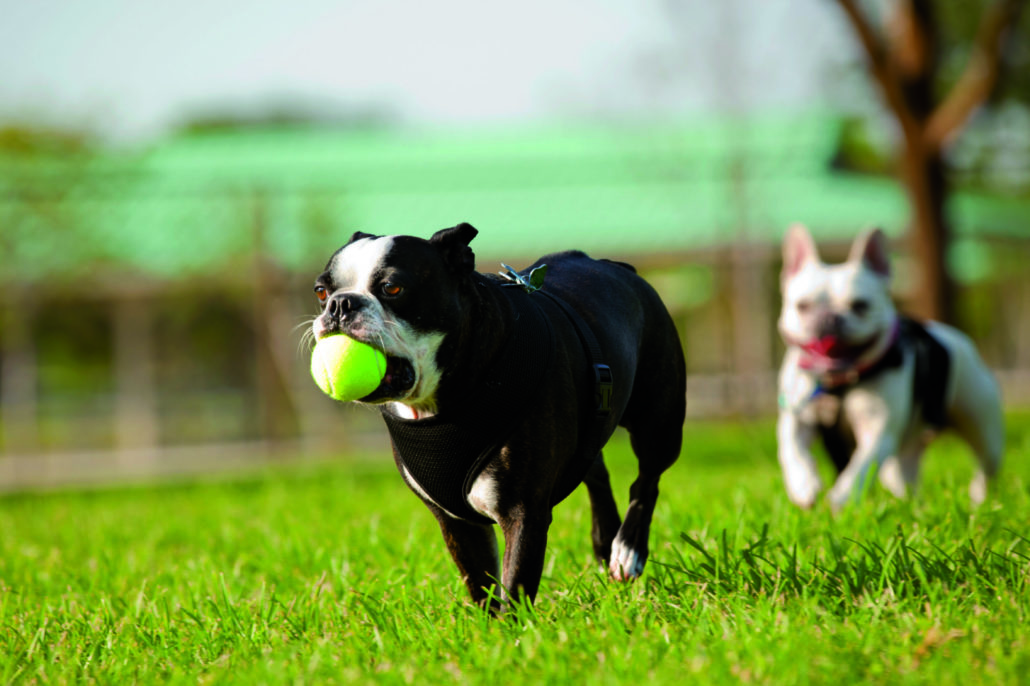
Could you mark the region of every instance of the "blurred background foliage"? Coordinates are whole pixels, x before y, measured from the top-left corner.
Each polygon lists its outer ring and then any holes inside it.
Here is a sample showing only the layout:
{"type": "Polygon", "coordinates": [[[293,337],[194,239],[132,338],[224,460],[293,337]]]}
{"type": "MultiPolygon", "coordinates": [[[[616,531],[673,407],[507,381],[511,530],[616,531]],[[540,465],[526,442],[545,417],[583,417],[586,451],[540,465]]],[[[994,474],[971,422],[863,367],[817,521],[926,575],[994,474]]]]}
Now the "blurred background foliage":
{"type": "MultiPolygon", "coordinates": [[[[905,242],[910,210],[894,175],[898,135],[875,95],[846,24],[839,22],[831,42],[845,57],[825,66],[827,96],[792,106],[745,106],[750,81],[731,82],[746,61],[743,1],[704,10],[690,2],[657,2],[666,34],[635,56],[623,82],[627,99],[644,100],[645,115],[624,116],[621,103],[547,121],[514,119],[477,126],[412,126],[391,103],[340,106],[270,99],[244,106],[213,98],[158,136],[129,142],[113,140],[106,132],[17,117],[0,118],[0,489],[128,474],[160,474],[291,454],[326,454],[383,441],[375,413],[331,403],[309,381],[300,333],[317,311],[310,284],[329,256],[354,230],[427,236],[437,229],[468,220],[482,231],[474,244],[481,272],[503,261],[521,267],[544,252],[572,247],[635,263],[666,299],[685,339],[690,370],[689,417],[762,414],[775,407],[774,371],[783,350],[776,331],[780,236],[791,221],[808,222],[828,258],[841,259],[857,230],[878,222],[895,241],[896,295],[903,305],[912,298],[920,268],[905,242]],[[684,74],[703,68],[720,75],[708,108],[667,112],[684,74]],[[692,20],[718,18],[741,35],[701,47],[686,42],[692,20]],[[703,48],[709,65],[685,62],[703,48]]],[[[1030,400],[1030,86],[1030,12],[1012,27],[999,87],[946,152],[953,193],[947,202],[954,230],[947,265],[956,282],[955,315],[1002,378],[1011,404],[1030,400]]],[[[940,90],[945,92],[968,64],[984,2],[937,3],[940,90]]],[[[868,9],[880,22],[892,3],[870,3],[868,9]]]]}

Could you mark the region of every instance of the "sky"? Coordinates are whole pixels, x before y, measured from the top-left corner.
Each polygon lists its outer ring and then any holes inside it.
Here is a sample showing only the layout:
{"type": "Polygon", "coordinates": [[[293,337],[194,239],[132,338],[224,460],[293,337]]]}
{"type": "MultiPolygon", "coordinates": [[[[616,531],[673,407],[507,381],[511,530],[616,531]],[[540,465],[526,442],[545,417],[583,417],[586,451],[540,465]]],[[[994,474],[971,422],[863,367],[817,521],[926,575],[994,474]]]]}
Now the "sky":
{"type": "Polygon", "coordinates": [[[285,106],[320,111],[329,117],[373,109],[406,126],[472,126],[590,118],[669,118],[693,113],[808,108],[844,99],[841,85],[858,53],[840,9],[830,0],[526,0],[516,4],[481,0],[295,0],[288,2],[209,0],[0,0],[0,121],[23,121],[91,130],[114,139],[157,138],[191,117],[225,111],[244,112],[285,106]]]}

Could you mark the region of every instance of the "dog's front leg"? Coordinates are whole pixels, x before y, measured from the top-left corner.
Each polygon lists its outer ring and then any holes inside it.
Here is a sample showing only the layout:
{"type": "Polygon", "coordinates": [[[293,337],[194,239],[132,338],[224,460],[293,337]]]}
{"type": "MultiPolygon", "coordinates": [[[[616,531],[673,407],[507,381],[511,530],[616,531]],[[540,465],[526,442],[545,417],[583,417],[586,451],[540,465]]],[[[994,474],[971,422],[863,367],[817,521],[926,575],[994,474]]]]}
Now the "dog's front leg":
{"type": "Polygon", "coordinates": [[[828,494],[828,498],[834,510],[839,510],[851,500],[858,500],[866,488],[870,472],[874,467],[878,468],[896,451],[895,441],[888,435],[882,434],[864,441],[860,440],[855,452],[847,466],[840,474],[828,494]]]}
{"type": "Polygon", "coordinates": [[[822,488],[822,483],[817,471],[816,462],[810,451],[810,446],[815,433],[814,426],[801,422],[796,413],[788,408],[780,410],[777,427],[778,447],[778,457],[783,475],[788,496],[793,503],[804,508],[811,508],[822,488]]]}
{"type": "MultiPolygon", "coordinates": [[[[843,409],[855,434],[856,448],[847,465],[841,472],[827,496],[834,510],[838,510],[852,500],[858,500],[866,488],[871,471],[878,468],[898,450],[897,438],[902,432],[902,424],[907,418],[905,408],[890,400],[902,397],[898,389],[886,386],[869,389],[856,389],[845,397],[843,409]]],[[[896,379],[891,379],[890,383],[897,384],[896,379]]]]}
{"type": "Polygon", "coordinates": [[[506,601],[517,601],[523,592],[530,601],[536,597],[543,570],[548,531],[552,518],[550,508],[545,504],[537,508],[528,508],[524,505],[516,506],[499,520],[505,539],[505,549],[502,572],[502,582],[506,601]]]}
{"type": "MultiPolygon", "coordinates": [[[[492,525],[479,524],[453,518],[437,507],[430,504],[430,508],[438,520],[446,545],[474,602],[484,605],[491,600],[490,588],[496,584],[499,570],[497,539],[492,525]]],[[[495,610],[499,608],[499,599],[495,597],[493,602],[495,610]]]]}

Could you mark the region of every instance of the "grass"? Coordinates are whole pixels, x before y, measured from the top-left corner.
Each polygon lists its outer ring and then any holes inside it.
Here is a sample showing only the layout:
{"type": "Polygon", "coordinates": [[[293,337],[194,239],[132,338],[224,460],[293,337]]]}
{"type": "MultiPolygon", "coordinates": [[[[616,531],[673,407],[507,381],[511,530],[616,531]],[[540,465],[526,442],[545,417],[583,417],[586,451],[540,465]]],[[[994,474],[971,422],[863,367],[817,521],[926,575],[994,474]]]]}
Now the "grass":
{"type": "MultiPolygon", "coordinates": [[[[1030,676],[1030,533],[1030,417],[1011,417],[1006,476],[989,504],[971,511],[964,493],[973,467],[958,442],[944,440],[933,447],[919,497],[900,503],[879,490],[834,518],[824,505],[803,513],[788,505],[779,479],[771,424],[688,425],[684,456],[663,481],[648,571],[632,586],[608,582],[591,561],[587,499],[580,491],[556,509],[542,589],[536,605],[496,621],[469,604],[430,515],[404,486],[388,458],[269,472],[247,480],[87,492],[21,495],[0,499],[0,683],[642,683],[906,683],[1019,684],[1030,676]]],[[[606,452],[623,504],[634,461],[621,437],[606,452]]]]}

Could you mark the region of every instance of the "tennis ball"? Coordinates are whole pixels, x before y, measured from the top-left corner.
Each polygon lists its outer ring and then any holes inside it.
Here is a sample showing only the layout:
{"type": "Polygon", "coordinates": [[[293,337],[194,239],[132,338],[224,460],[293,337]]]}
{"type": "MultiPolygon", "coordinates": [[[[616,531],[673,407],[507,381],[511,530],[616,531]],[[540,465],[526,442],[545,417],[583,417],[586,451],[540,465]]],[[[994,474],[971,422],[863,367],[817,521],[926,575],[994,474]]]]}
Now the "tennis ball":
{"type": "Polygon", "coordinates": [[[386,359],[383,353],[368,345],[344,335],[330,335],[319,340],[312,351],[311,364],[311,375],[321,390],[334,399],[342,401],[351,401],[367,396],[379,386],[386,373],[386,359]]]}

